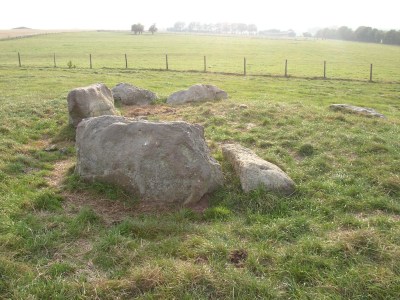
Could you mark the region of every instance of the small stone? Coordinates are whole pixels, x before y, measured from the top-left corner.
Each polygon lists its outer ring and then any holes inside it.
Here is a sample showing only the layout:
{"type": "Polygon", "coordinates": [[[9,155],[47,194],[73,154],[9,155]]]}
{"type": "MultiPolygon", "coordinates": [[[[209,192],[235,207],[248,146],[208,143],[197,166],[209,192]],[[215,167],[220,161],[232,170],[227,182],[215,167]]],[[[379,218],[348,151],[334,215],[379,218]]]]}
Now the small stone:
{"type": "Polygon", "coordinates": [[[255,190],[260,187],[264,187],[267,190],[281,193],[287,195],[289,195],[293,193],[295,189],[295,184],[291,178],[277,166],[262,159],[250,150],[239,145],[235,144],[224,144],[222,148],[223,157],[233,165],[235,171],[239,177],[243,191],[248,192],[255,190]]]}
{"type": "Polygon", "coordinates": [[[58,150],[57,146],[55,144],[51,144],[53,145],[50,145],[44,149],[44,151],[49,152],[53,152],[58,150]]]}
{"type": "Polygon", "coordinates": [[[143,106],[152,104],[157,98],[157,96],[154,92],[134,86],[130,84],[126,83],[120,83],[115,86],[112,90],[113,97],[115,101],[121,101],[122,104],[127,105],[138,105],[143,106]]]}
{"type": "Polygon", "coordinates": [[[241,109],[247,109],[248,107],[248,105],[242,104],[240,104],[239,107],[241,109]]]}
{"type": "Polygon", "coordinates": [[[104,115],[116,115],[117,113],[114,106],[114,100],[110,91],[107,86],[101,83],[99,83],[84,87],[76,88],[69,92],[67,97],[69,117],[69,123],[75,127],[77,127],[80,121],[85,118],[94,117],[104,115]]]}
{"type": "Polygon", "coordinates": [[[358,114],[376,117],[382,118],[386,118],[385,117],[383,114],[379,113],[375,110],[371,108],[360,107],[346,104],[332,104],[331,106],[330,104],[330,109],[336,111],[344,111],[353,113],[358,114]]]}
{"type": "Polygon", "coordinates": [[[59,150],[60,154],[64,155],[67,154],[68,150],[65,146],[64,148],[62,148],[59,150]]]}
{"type": "Polygon", "coordinates": [[[167,103],[172,105],[181,104],[192,102],[196,102],[213,101],[225,99],[228,97],[227,93],[215,86],[211,85],[198,84],[190,87],[189,89],[176,92],[169,96],[167,100],[167,103]]]}
{"type": "Polygon", "coordinates": [[[249,130],[253,129],[253,128],[257,127],[257,125],[253,123],[247,123],[246,125],[246,129],[249,130]]]}

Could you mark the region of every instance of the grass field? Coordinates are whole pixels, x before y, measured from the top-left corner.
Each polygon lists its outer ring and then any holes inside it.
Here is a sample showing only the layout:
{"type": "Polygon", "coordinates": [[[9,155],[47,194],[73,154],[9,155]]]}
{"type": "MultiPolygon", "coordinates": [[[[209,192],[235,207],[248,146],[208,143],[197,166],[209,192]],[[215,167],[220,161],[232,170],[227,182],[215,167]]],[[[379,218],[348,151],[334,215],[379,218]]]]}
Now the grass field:
{"type": "Polygon", "coordinates": [[[92,64],[94,69],[105,68],[125,68],[125,53],[128,58],[128,67],[135,69],[165,69],[165,54],[168,54],[169,68],[173,70],[187,70],[204,71],[204,56],[207,56],[207,71],[243,74],[243,58],[247,58],[247,74],[254,74],[275,75],[284,76],[285,59],[288,59],[288,75],[303,77],[323,77],[323,61],[327,62],[326,77],[331,78],[338,78],[362,80],[369,80],[370,70],[370,64],[374,64],[373,79],[377,81],[393,81],[400,82],[400,47],[375,44],[354,43],[339,41],[305,40],[275,40],[256,38],[227,36],[177,35],[163,34],[135,36],[127,32],[116,33],[98,32],[87,32],[33,37],[17,41],[1,41],[0,66],[18,66],[18,51],[21,56],[22,67],[54,67],[53,57],[56,53],[56,65],[65,69],[69,61],[78,68],[89,68],[89,54],[92,54],[92,64]]]}
{"type": "MultiPolygon", "coordinates": [[[[0,298],[9,299],[360,299],[398,299],[400,292],[400,89],[399,83],[326,80],[223,75],[204,73],[104,68],[117,62],[112,55],[130,49],[131,53],[140,53],[142,59],[137,61],[137,68],[158,68],[155,59],[162,65],[165,52],[192,58],[203,52],[219,63],[211,70],[236,71],[225,52],[239,59],[245,54],[261,62],[272,53],[279,53],[281,59],[292,53],[299,61],[302,57],[366,62],[379,53],[385,81],[390,81],[397,76],[399,47],[323,41],[275,41],[241,38],[155,35],[138,37],[107,33],[79,33],[46,36],[0,42],[0,192],[0,298]],[[149,120],[183,120],[204,125],[207,142],[213,155],[223,166],[226,185],[212,196],[209,207],[203,214],[188,210],[154,209],[147,207],[117,188],[101,184],[84,184],[72,173],[75,161],[74,130],[68,126],[66,97],[71,88],[103,81],[109,88],[120,82],[126,82],[158,92],[158,104],[145,108],[117,107],[125,117],[148,113],[149,120]],[[249,194],[243,194],[230,166],[222,159],[220,144],[228,141],[240,143],[285,170],[297,184],[295,196],[283,197],[260,190],[249,194]],[[170,108],[164,103],[168,94],[196,83],[215,84],[229,93],[229,100],[170,108]],[[333,103],[347,103],[375,108],[388,117],[383,119],[332,112],[327,107],[333,103]],[[90,52],[101,57],[104,64],[89,70],[81,53],[90,52]],[[29,51],[34,59],[21,68],[15,67],[15,53],[29,51]],[[46,52],[60,52],[60,68],[52,68],[51,61],[46,65],[46,52]],[[246,252],[248,257],[235,264],[232,258],[246,252]],[[53,143],[60,150],[52,152],[44,150],[53,143]],[[67,69],[67,60],[73,60],[77,68],[67,69]],[[247,109],[238,108],[240,104],[247,104],[247,109]]],[[[171,69],[202,68],[202,56],[197,66],[184,59],[175,62],[171,56],[171,69]]],[[[313,74],[313,66],[304,66],[304,74],[313,74]]],[[[353,67],[347,73],[360,76],[353,67]]],[[[250,71],[262,70],[255,63],[250,71]]]]}
{"type": "Polygon", "coordinates": [[[22,28],[18,29],[0,30],[0,40],[5,39],[13,39],[24,38],[39,35],[57,34],[61,33],[72,32],[78,32],[78,30],[45,30],[35,29],[25,28],[22,28]]]}

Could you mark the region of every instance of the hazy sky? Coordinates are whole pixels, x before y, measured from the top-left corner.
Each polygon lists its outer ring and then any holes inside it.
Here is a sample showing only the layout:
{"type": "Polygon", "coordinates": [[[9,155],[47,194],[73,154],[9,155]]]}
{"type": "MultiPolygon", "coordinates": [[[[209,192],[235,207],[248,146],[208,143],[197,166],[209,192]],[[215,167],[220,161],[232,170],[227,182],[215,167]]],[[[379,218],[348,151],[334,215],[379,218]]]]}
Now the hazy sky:
{"type": "Polygon", "coordinates": [[[23,26],[38,29],[129,29],[132,23],[140,22],[147,27],[155,22],[159,28],[172,27],[177,20],[187,22],[196,21],[204,23],[233,22],[254,23],[261,29],[277,28],[282,30],[293,29],[301,32],[314,27],[338,26],[346,25],[354,29],[360,25],[376,27],[380,29],[400,29],[399,4],[398,0],[363,1],[345,0],[304,0],[300,1],[288,0],[263,1],[249,0],[244,1],[230,0],[203,0],[199,1],[185,0],[115,0],[111,1],[87,0],[0,0],[0,29],[7,29],[23,26]]]}

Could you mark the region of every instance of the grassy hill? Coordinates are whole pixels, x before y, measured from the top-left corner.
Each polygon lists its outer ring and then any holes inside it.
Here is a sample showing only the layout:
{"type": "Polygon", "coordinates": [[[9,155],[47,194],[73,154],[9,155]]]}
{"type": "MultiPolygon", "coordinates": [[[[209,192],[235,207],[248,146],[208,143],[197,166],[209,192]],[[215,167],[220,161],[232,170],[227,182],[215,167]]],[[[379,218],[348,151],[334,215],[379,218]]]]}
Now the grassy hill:
{"type": "Polygon", "coordinates": [[[265,40],[233,37],[171,35],[137,36],[103,33],[71,33],[0,42],[0,192],[0,298],[17,299],[258,299],[397,299],[400,292],[400,91],[398,69],[400,48],[377,45],[322,41],[265,40]],[[203,125],[209,147],[224,169],[226,186],[212,196],[209,207],[203,214],[186,209],[155,208],[146,206],[123,191],[103,184],[84,184],[72,173],[75,161],[74,130],[68,126],[66,96],[70,89],[102,81],[110,88],[121,81],[156,91],[161,99],[149,108],[118,107],[124,116],[148,115],[149,120],[182,120],[203,125]],[[222,158],[219,144],[230,141],[240,143],[285,170],[297,184],[295,196],[283,197],[261,190],[245,195],[230,167],[222,158]],[[381,82],[326,80],[225,75],[182,71],[188,69],[202,70],[203,55],[208,55],[209,71],[241,72],[243,55],[248,58],[250,74],[283,68],[282,59],[306,62],[289,74],[310,76],[320,71],[320,61],[345,62],[335,76],[368,80],[369,62],[380,65],[381,82]],[[229,100],[219,102],[171,107],[164,104],[168,94],[196,83],[215,84],[229,93],[229,100]],[[374,108],[386,115],[386,120],[329,111],[328,106],[333,103],[347,103],[374,108]],[[164,69],[165,53],[170,53],[170,68],[181,72],[139,69],[164,69]],[[52,52],[57,52],[59,68],[52,68],[52,52]],[[131,69],[124,69],[123,53],[130,58],[131,69]],[[17,68],[16,52],[22,53],[23,67],[17,68]],[[93,54],[94,68],[88,69],[88,52],[93,54]],[[57,151],[44,151],[51,145],[56,145],[57,151]],[[77,68],[66,68],[71,59],[77,68]],[[348,67],[350,62],[359,67],[348,67]]]}
{"type": "Polygon", "coordinates": [[[57,66],[66,68],[69,61],[78,68],[89,68],[89,55],[92,54],[92,68],[125,68],[125,53],[128,58],[128,67],[135,69],[165,69],[165,54],[168,54],[169,68],[173,70],[189,70],[204,71],[204,55],[207,59],[207,72],[243,73],[243,58],[247,58],[247,74],[284,75],[285,60],[288,60],[288,75],[304,77],[322,77],[324,60],[327,64],[326,77],[331,78],[339,78],[363,80],[369,80],[370,64],[374,65],[374,81],[400,81],[400,74],[399,47],[376,44],[354,43],[339,41],[315,40],[276,40],[257,38],[224,36],[155,34],[157,35],[133,35],[128,32],[86,32],[81,33],[71,33],[34,37],[17,41],[1,41],[0,66],[14,66],[19,65],[17,55],[20,51],[22,66],[50,67],[54,66],[53,58],[55,53],[57,66]]]}

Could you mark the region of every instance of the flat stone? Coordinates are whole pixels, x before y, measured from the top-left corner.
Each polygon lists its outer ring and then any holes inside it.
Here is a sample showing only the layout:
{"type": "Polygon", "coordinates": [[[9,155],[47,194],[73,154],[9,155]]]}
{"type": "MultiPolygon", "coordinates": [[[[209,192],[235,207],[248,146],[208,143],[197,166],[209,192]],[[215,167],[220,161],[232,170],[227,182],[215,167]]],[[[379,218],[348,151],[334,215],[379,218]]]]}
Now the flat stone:
{"type": "Polygon", "coordinates": [[[226,99],[228,96],[226,92],[222,90],[215,86],[211,85],[198,84],[190,87],[189,89],[176,92],[169,96],[166,102],[173,105],[194,102],[214,101],[219,100],[226,99]]]}
{"type": "Polygon", "coordinates": [[[236,144],[223,144],[222,149],[223,157],[232,164],[235,171],[239,177],[243,191],[249,192],[258,188],[262,187],[269,191],[278,192],[287,195],[292,194],[295,190],[295,184],[291,178],[277,166],[269,162],[262,159],[252,151],[246,148],[236,144]]]}
{"type": "Polygon", "coordinates": [[[122,104],[127,105],[138,105],[143,106],[152,104],[157,99],[157,95],[153,92],[142,88],[137,87],[127,83],[120,83],[112,88],[113,97],[115,101],[121,101],[122,104]]]}
{"type": "Polygon", "coordinates": [[[375,110],[371,108],[360,107],[346,104],[332,104],[331,106],[330,104],[330,109],[336,111],[343,111],[358,114],[370,116],[382,118],[386,118],[383,114],[379,113],[375,110]]]}

